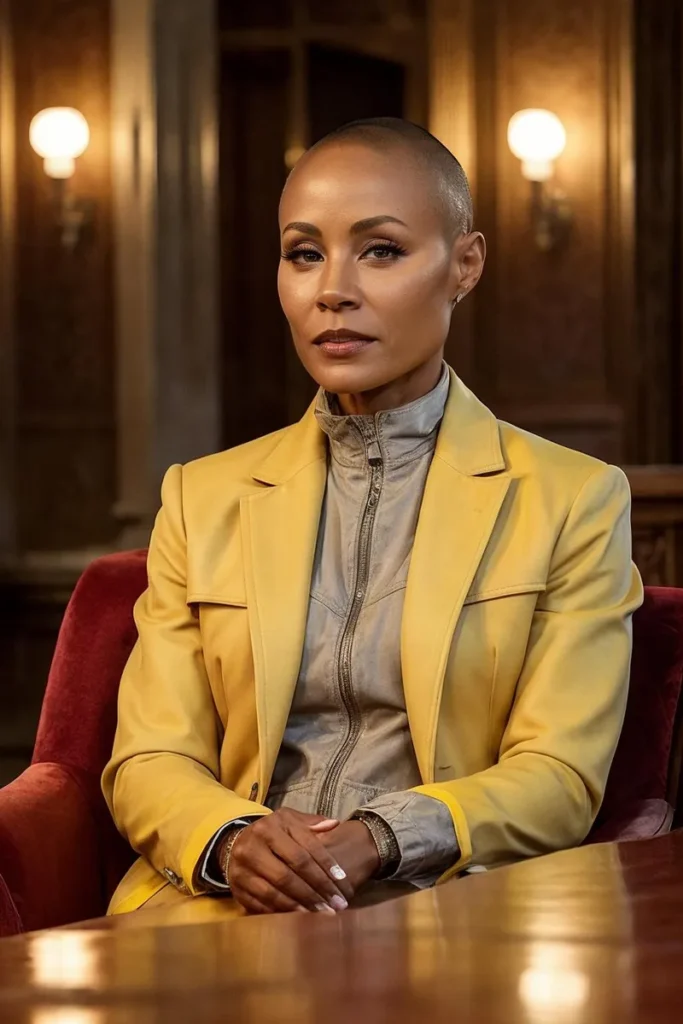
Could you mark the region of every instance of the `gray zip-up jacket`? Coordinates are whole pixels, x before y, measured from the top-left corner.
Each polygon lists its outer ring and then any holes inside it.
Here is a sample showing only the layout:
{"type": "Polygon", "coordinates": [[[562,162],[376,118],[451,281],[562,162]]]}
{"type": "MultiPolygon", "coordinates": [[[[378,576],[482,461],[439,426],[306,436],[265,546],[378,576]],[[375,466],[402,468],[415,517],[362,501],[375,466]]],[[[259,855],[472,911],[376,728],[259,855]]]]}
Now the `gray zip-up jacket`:
{"type": "Polygon", "coordinates": [[[315,414],[329,441],[328,475],[312,577],[310,604],[300,673],[266,803],[272,810],[283,806],[345,820],[360,808],[374,811],[392,828],[400,853],[400,864],[392,878],[422,887],[432,884],[458,858],[458,847],[450,812],[442,802],[408,791],[421,783],[406,712],[401,672],[400,635],[404,596],[413,542],[422,498],[449,389],[449,375],[446,367],[435,390],[407,406],[369,416],[340,415],[334,397],[320,391],[315,414]]]}

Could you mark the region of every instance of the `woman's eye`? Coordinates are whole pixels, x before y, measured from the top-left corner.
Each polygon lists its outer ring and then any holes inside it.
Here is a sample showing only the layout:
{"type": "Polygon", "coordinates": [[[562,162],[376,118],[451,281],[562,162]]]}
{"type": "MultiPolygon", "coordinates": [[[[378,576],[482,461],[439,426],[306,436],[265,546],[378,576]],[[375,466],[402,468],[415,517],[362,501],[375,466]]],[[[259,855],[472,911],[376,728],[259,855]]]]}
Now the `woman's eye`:
{"type": "Polygon", "coordinates": [[[366,250],[363,256],[366,257],[370,255],[375,259],[379,261],[386,262],[405,254],[405,250],[398,246],[386,244],[375,245],[366,250]]]}
{"type": "Polygon", "coordinates": [[[311,264],[317,262],[323,258],[317,250],[301,249],[295,249],[288,252],[282,252],[282,258],[296,264],[311,264]]]}

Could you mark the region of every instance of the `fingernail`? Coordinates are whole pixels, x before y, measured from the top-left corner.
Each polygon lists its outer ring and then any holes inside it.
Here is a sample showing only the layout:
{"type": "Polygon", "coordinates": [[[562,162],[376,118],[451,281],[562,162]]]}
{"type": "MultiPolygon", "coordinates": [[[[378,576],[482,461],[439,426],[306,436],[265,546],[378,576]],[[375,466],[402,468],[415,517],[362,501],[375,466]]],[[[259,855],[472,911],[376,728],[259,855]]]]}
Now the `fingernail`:
{"type": "Polygon", "coordinates": [[[324,903],[316,904],[316,910],[321,913],[335,914],[335,910],[329,905],[324,903]]]}
{"type": "Polygon", "coordinates": [[[334,865],[330,870],[330,875],[336,880],[340,881],[346,879],[346,874],[344,870],[338,865],[334,865]]]}
{"type": "Polygon", "coordinates": [[[330,899],[330,906],[336,911],[342,911],[348,909],[348,903],[343,897],[339,896],[335,896],[330,899]]]}
{"type": "Polygon", "coordinates": [[[296,911],[296,912],[303,913],[309,913],[308,909],[306,907],[302,906],[297,906],[296,911]]]}

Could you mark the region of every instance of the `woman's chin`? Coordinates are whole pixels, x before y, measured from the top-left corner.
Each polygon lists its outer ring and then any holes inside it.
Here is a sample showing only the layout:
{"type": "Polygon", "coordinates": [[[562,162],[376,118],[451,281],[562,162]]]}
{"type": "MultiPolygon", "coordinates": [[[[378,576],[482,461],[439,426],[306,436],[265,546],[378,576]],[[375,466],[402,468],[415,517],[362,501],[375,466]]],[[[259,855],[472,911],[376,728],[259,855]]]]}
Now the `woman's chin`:
{"type": "Polygon", "coordinates": [[[306,369],[320,387],[333,394],[360,394],[383,386],[394,380],[388,367],[373,366],[365,353],[365,358],[361,357],[346,360],[318,358],[307,365],[306,369]]]}

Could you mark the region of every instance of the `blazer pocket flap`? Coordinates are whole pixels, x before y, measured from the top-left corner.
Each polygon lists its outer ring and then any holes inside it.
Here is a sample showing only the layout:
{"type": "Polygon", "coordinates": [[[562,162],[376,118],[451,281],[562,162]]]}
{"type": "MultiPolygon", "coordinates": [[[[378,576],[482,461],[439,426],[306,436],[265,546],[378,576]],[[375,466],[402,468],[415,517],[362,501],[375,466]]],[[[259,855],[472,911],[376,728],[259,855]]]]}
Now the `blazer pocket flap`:
{"type": "Polygon", "coordinates": [[[539,594],[546,590],[546,582],[530,582],[526,583],[513,584],[505,586],[495,586],[472,589],[468,594],[464,604],[469,605],[485,601],[527,594],[539,594]]]}
{"type": "Polygon", "coordinates": [[[195,605],[208,604],[229,607],[247,608],[247,602],[246,597],[238,593],[222,594],[209,594],[192,591],[187,593],[187,605],[195,605]]]}

